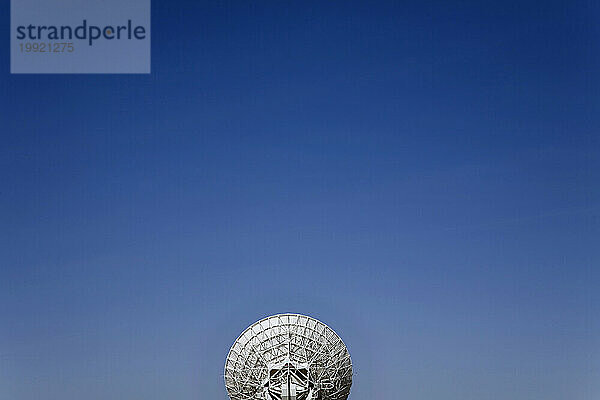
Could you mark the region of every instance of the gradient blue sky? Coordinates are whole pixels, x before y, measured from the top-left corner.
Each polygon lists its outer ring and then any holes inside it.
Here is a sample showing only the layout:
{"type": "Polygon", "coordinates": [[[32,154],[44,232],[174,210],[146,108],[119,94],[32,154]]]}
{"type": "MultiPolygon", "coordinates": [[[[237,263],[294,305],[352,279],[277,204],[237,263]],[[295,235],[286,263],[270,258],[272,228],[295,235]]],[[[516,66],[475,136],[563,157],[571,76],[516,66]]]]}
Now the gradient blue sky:
{"type": "Polygon", "coordinates": [[[0,4],[0,226],[0,398],[10,400],[165,400],[226,399],[221,370],[230,344],[247,325],[269,314],[291,311],[318,317],[339,332],[349,348],[356,368],[351,400],[477,400],[598,400],[600,389],[600,6],[593,1],[279,2],[152,1],[152,75],[9,75],[9,1],[0,4]]]}

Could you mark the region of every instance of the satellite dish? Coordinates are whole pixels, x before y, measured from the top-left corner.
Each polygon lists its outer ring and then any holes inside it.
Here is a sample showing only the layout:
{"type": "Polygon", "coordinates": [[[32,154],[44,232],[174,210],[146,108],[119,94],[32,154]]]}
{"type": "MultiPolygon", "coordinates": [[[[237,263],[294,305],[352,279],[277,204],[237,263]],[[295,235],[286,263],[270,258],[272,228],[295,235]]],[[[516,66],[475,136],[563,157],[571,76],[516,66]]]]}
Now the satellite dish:
{"type": "Polygon", "coordinates": [[[328,326],[314,318],[297,314],[278,314],[263,319],[251,325],[239,336],[230,349],[225,365],[225,386],[231,400],[347,400],[352,382],[352,365],[349,353],[341,338],[328,326]]]}

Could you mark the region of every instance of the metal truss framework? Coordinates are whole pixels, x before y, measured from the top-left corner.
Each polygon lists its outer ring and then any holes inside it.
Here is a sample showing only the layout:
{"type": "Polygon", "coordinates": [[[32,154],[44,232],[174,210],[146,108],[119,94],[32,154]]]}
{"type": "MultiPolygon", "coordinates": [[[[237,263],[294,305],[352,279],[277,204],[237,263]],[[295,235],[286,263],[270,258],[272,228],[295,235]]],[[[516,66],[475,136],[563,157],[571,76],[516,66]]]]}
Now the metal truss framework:
{"type": "Polygon", "coordinates": [[[347,400],[352,382],[352,365],[349,353],[341,338],[328,326],[314,318],[297,314],[280,314],[265,318],[248,327],[236,340],[230,350],[225,365],[225,385],[231,400],[347,400]]]}

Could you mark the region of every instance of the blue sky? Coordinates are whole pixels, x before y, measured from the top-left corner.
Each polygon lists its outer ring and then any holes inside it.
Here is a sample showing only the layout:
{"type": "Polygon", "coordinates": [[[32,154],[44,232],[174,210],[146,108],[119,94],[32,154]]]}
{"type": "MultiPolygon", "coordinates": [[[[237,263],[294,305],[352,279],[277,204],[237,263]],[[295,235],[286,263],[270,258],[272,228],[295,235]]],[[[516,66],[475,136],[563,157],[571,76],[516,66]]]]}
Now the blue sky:
{"type": "MultiPolygon", "coordinates": [[[[152,75],[9,75],[9,18],[1,18],[0,110],[0,397],[13,400],[227,399],[221,374],[228,348],[243,329],[259,318],[282,311],[316,316],[337,331],[348,345],[356,369],[351,399],[545,399],[591,400],[600,397],[600,95],[600,6],[587,1],[331,2],[240,2],[154,1],[152,12],[152,75]]],[[[8,2],[1,3],[0,14],[9,15],[8,2]]]]}

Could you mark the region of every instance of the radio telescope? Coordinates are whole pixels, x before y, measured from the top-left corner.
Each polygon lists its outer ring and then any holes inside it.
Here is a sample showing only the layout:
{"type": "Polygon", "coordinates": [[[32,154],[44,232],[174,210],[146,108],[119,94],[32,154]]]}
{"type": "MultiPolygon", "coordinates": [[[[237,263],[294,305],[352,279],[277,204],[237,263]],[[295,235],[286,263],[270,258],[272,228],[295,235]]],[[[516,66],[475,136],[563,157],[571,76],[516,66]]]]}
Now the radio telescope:
{"type": "Polygon", "coordinates": [[[349,352],[339,336],[325,324],[313,318],[297,314],[280,314],[265,318],[251,325],[236,340],[230,350],[225,363],[225,386],[231,400],[347,400],[352,382],[352,365],[349,352]]]}

